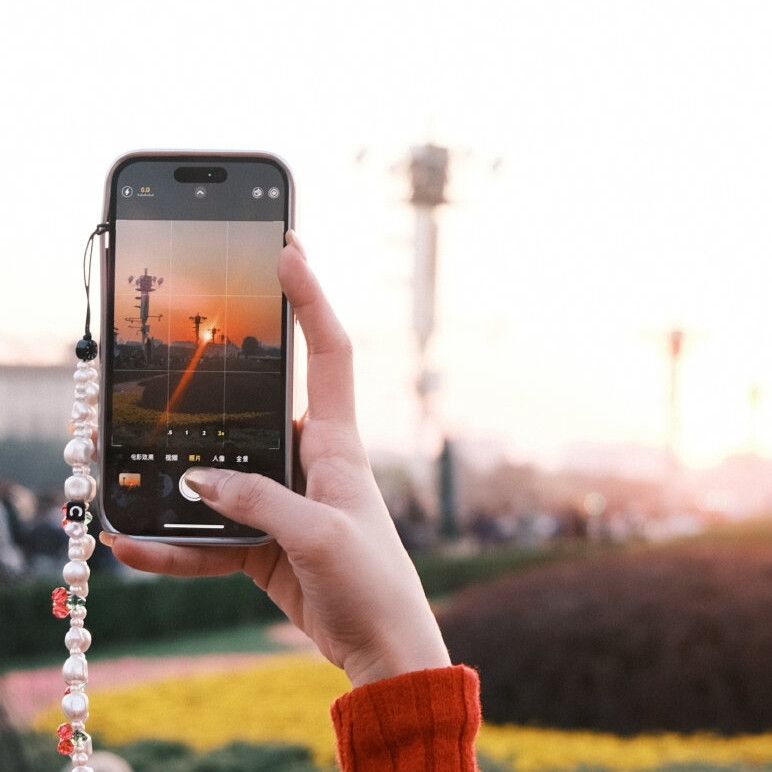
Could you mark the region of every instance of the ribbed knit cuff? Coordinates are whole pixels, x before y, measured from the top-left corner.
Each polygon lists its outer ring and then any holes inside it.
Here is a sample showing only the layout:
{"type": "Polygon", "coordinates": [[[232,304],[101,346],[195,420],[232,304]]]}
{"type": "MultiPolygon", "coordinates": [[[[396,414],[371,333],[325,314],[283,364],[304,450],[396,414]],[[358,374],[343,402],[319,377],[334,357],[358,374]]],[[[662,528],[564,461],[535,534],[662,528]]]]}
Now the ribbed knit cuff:
{"type": "Polygon", "coordinates": [[[357,688],[339,698],[332,705],[331,714],[338,741],[338,759],[343,772],[425,772],[432,770],[447,772],[470,772],[476,769],[474,742],[481,720],[478,674],[470,668],[460,665],[440,669],[412,672],[357,688]]]}

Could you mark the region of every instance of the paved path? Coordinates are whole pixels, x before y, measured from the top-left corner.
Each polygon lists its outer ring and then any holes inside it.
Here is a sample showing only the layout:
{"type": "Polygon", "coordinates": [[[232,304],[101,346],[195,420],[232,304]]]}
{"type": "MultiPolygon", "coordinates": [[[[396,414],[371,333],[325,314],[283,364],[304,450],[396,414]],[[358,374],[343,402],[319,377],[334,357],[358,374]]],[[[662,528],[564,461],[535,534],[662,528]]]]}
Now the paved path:
{"type": "MultiPolygon", "coordinates": [[[[210,655],[159,658],[155,657],[126,657],[89,663],[89,693],[163,678],[180,677],[205,671],[210,672],[222,671],[231,672],[253,666],[264,654],[216,654],[210,655]]],[[[57,703],[61,698],[66,687],[61,674],[61,665],[28,671],[14,671],[3,676],[0,685],[6,707],[14,723],[20,726],[27,725],[40,710],[57,703]]]]}
{"type": "MultiPolygon", "coordinates": [[[[123,657],[116,659],[89,662],[89,692],[101,691],[163,678],[179,677],[202,672],[233,671],[250,668],[267,655],[262,653],[224,653],[204,655],[171,657],[123,657]]],[[[0,677],[0,693],[12,722],[21,727],[28,725],[38,712],[57,703],[61,698],[66,687],[61,674],[62,665],[43,668],[10,672],[0,677]]],[[[313,648],[313,644],[293,627],[288,624],[275,626],[271,632],[271,637],[275,642],[293,650],[308,650],[313,648]]],[[[66,650],[61,661],[64,665],[66,650]]]]}

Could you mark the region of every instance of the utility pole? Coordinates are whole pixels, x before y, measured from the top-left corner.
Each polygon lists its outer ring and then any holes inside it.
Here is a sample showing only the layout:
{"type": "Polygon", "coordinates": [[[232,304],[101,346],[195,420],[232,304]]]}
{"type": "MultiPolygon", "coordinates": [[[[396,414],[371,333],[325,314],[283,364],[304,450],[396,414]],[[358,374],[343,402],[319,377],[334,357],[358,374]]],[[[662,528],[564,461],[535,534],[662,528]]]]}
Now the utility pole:
{"type": "Polygon", "coordinates": [[[194,316],[189,317],[190,320],[194,322],[195,340],[197,347],[200,342],[200,327],[202,322],[206,320],[209,317],[202,316],[198,313],[194,316]]]}
{"type": "Polygon", "coordinates": [[[668,400],[668,440],[667,475],[664,505],[665,515],[669,517],[676,515],[681,505],[681,421],[680,386],[681,366],[685,335],[682,329],[674,328],[668,334],[668,354],[670,366],[668,400]]]}
{"type": "Polygon", "coordinates": [[[668,408],[669,422],[669,433],[668,440],[670,453],[677,459],[680,455],[681,433],[680,392],[680,371],[684,340],[684,332],[677,328],[670,331],[668,337],[668,345],[670,364],[669,404],[668,408]]]}

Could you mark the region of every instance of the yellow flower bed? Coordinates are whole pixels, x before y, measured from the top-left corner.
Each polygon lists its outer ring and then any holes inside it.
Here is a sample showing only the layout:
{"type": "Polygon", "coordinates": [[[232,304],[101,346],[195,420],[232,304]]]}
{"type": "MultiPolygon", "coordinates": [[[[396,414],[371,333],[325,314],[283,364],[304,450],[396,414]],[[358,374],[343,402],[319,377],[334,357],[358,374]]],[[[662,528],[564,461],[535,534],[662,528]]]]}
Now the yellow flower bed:
{"type": "MultiPolygon", "coordinates": [[[[277,655],[267,657],[258,666],[224,675],[220,673],[167,679],[125,688],[90,694],[89,730],[109,744],[125,744],[136,740],[154,738],[180,741],[204,752],[236,740],[255,743],[282,742],[309,747],[318,765],[329,766],[334,763],[334,737],[328,709],[335,698],[350,688],[344,674],[333,666],[311,655],[277,655]]],[[[476,747],[491,758],[521,772],[547,772],[551,770],[574,770],[586,766],[617,770],[649,770],[671,764],[698,762],[719,765],[772,763],[772,734],[725,738],[708,735],[645,735],[624,739],[611,734],[483,725],[476,747]]],[[[35,729],[50,733],[63,719],[58,706],[36,717],[35,729]]]]}
{"type": "MultiPolygon", "coordinates": [[[[265,658],[264,664],[228,674],[218,673],[166,679],[114,690],[89,692],[90,716],[86,729],[107,743],[119,745],[150,738],[180,741],[202,751],[213,749],[233,741],[298,744],[310,748],[317,764],[333,765],[335,757],[335,741],[329,711],[332,701],[351,688],[342,671],[316,657],[299,655],[278,655],[265,658]]],[[[58,706],[37,716],[33,726],[39,731],[53,731],[63,719],[58,706]]]]}
{"type": "Polygon", "coordinates": [[[772,734],[742,736],[727,738],[707,734],[679,735],[675,733],[643,735],[627,738],[605,733],[526,728],[517,726],[497,726],[483,725],[476,746],[492,759],[509,764],[519,772],[546,772],[550,770],[575,770],[581,767],[598,767],[610,770],[652,770],[666,765],[696,763],[719,765],[748,764],[767,764],[772,762],[772,734]]]}

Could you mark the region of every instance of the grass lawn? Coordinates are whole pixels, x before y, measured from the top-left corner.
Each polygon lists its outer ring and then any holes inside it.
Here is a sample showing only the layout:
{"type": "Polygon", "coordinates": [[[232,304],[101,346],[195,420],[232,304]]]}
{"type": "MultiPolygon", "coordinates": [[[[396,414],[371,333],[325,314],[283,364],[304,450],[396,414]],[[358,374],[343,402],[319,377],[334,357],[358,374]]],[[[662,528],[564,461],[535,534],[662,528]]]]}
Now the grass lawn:
{"type": "MultiPolygon", "coordinates": [[[[145,642],[139,641],[108,645],[100,645],[97,636],[87,654],[88,661],[109,660],[127,656],[140,657],[191,656],[221,653],[251,653],[272,652],[285,650],[289,648],[270,639],[270,624],[251,623],[232,628],[211,630],[193,634],[188,632],[174,636],[145,642]]],[[[36,655],[29,657],[17,657],[4,660],[0,666],[0,673],[18,670],[25,670],[62,664],[66,658],[67,653],[63,642],[61,655],[47,654],[36,655]]]]}

